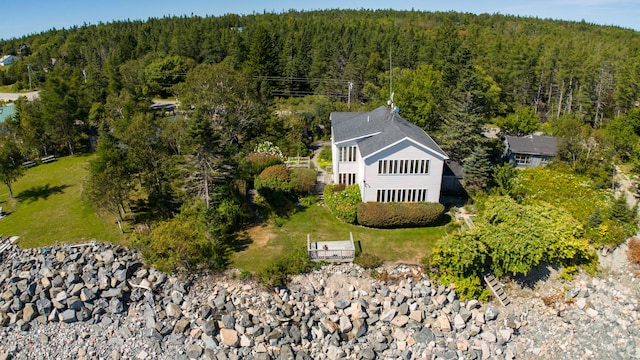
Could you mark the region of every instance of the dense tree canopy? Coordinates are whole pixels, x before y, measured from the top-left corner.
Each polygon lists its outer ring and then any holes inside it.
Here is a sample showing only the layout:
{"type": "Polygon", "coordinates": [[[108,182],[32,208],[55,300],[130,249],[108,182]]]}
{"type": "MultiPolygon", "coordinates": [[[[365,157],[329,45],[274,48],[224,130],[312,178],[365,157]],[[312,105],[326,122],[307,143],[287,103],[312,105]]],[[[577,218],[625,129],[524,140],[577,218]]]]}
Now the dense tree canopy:
{"type": "MultiPolygon", "coordinates": [[[[536,191],[535,180],[523,189],[522,185],[538,175],[515,175],[511,168],[491,169],[490,144],[482,134],[489,121],[501,126],[503,133],[522,135],[538,130],[559,137],[559,163],[569,164],[563,171],[595,179],[595,188],[608,187],[615,161],[629,162],[640,170],[640,85],[640,33],[631,30],[578,23],[508,16],[409,11],[331,10],[208,17],[169,17],[139,21],[123,21],[48,31],[15,39],[0,40],[0,54],[17,54],[18,62],[0,70],[0,83],[16,90],[39,88],[40,100],[16,102],[17,116],[5,124],[8,142],[3,142],[4,162],[15,164],[52,153],[67,154],[91,150],[97,152],[85,192],[94,204],[120,218],[127,204],[135,201],[145,216],[136,220],[152,224],[147,245],[173,249],[163,260],[169,268],[194,265],[174,255],[208,249],[220,268],[232,234],[247,218],[247,191],[264,168],[281,163],[282,159],[256,157],[256,145],[269,141],[286,155],[307,155],[311,141],[330,136],[330,111],[367,111],[386,103],[392,97],[402,116],[428,131],[452,159],[465,161],[465,182],[480,191],[489,185],[492,172],[499,192],[521,200],[536,191]],[[177,110],[150,110],[152,99],[159,97],[178,101],[177,110]],[[168,237],[185,237],[193,246],[183,248],[168,237]],[[182,221],[197,225],[197,230],[173,225],[182,221]]],[[[568,202],[572,216],[581,224],[593,224],[585,231],[591,240],[608,231],[613,242],[627,230],[618,223],[626,212],[605,202],[589,207],[568,202]]],[[[302,194],[312,186],[313,174],[294,172],[286,183],[302,194]]],[[[491,252],[505,249],[489,242],[465,243],[485,257],[468,260],[472,264],[484,262],[491,252]]],[[[555,215],[558,211],[550,205],[518,204],[524,208],[508,207],[527,216],[533,211],[555,215]]],[[[8,184],[21,174],[20,169],[2,176],[8,184]]],[[[258,177],[257,187],[275,188],[268,180],[258,177]]],[[[522,272],[517,266],[504,263],[503,272],[522,272]]],[[[526,266],[537,264],[541,259],[528,260],[526,266]]],[[[541,225],[547,220],[531,215],[541,225]]]]}

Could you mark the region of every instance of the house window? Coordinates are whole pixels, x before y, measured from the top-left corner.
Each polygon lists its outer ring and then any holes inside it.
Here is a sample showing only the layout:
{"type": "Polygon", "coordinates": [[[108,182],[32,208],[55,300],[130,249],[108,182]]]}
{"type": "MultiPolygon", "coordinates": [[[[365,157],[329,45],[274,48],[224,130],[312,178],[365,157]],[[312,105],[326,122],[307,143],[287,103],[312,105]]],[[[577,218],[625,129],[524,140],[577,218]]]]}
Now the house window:
{"type": "Polygon", "coordinates": [[[377,192],[377,202],[427,202],[427,189],[378,189],[377,192]]]}
{"type": "Polygon", "coordinates": [[[351,185],[356,183],[356,174],[354,173],[343,173],[339,174],[339,182],[340,184],[351,185]]]}
{"type": "Polygon", "coordinates": [[[540,161],[540,164],[544,166],[548,164],[549,160],[549,158],[547,157],[542,157],[540,161]]]}
{"type": "Polygon", "coordinates": [[[407,175],[405,174],[414,175],[422,175],[429,174],[429,160],[421,159],[423,160],[378,160],[378,175],[394,175],[398,174],[407,175]]]}
{"type": "Polygon", "coordinates": [[[357,153],[356,146],[350,146],[348,147],[342,147],[340,148],[340,152],[339,161],[342,162],[355,162],[356,160],[356,155],[357,153]]]}
{"type": "Polygon", "coordinates": [[[528,155],[516,154],[515,155],[515,160],[517,165],[530,165],[531,163],[531,159],[528,155]]]}

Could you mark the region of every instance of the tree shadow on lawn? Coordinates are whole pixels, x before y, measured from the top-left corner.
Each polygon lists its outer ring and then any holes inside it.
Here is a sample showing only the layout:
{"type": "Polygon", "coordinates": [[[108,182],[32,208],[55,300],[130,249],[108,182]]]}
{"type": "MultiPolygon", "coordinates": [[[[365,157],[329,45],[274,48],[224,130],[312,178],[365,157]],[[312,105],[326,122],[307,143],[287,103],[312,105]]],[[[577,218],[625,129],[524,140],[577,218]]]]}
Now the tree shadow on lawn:
{"type": "Polygon", "coordinates": [[[23,202],[28,203],[32,203],[40,199],[47,200],[51,195],[56,194],[60,194],[64,193],[64,190],[70,186],[68,185],[59,185],[51,187],[50,184],[47,184],[43,186],[36,186],[26,190],[24,190],[17,195],[17,199],[23,202]]]}
{"type": "Polygon", "coordinates": [[[254,242],[250,237],[245,234],[241,234],[243,235],[238,236],[233,243],[233,248],[234,252],[241,252],[245,250],[249,247],[250,244],[254,243],[254,242]]]}

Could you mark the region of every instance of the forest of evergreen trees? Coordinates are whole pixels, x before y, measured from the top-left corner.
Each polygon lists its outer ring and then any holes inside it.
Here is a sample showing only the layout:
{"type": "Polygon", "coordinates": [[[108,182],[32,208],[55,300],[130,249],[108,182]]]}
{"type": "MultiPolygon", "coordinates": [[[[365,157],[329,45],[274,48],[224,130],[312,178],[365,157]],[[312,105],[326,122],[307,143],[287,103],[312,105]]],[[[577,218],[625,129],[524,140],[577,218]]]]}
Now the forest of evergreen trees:
{"type": "Polygon", "coordinates": [[[0,54],[16,54],[19,60],[0,71],[0,83],[15,90],[40,89],[39,101],[17,101],[17,118],[5,124],[4,151],[13,151],[28,160],[48,153],[65,154],[98,150],[98,159],[92,163],[88,194],[94,203],[121,216],[134,192],[146,194],[153,219],[170,219],[195,198],[206,200],[205,236],[221,240],[234,232],[246,216],[238,179],[250,188],[255,170],[245,156],[267,140],[275,144],[287,155],[305,154],[311,140],[328,137],[330,111],[369,110],[386,103],[392,91],[401,115],[428,131],[451,157],[472,164],[499,152],[498,144],[488,142],[480,133],[486,123],[500,124],[504,133],[524,134],[539,130],[562,138],[560,158],[568,163],[573,171],[590,175],[602,186],[606,186],[615,161],[640,165],[640,32],[591,24],[499,15],[380,10],[330,10],[212,17],[173,17],[82,26],[0,41],[0,54]],[[153,98],[171,98],[180,101],[178,117],[149,110],[153,98]]]}

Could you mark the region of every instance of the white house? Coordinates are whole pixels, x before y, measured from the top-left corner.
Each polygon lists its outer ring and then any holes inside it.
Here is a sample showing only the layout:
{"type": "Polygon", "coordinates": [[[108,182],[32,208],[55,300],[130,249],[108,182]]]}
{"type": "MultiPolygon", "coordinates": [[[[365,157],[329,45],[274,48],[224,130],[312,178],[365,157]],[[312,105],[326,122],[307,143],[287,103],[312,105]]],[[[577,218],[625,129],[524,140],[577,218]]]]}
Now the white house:
{"type": "Polygon", "coordinates": [[[0,58],[0,66],[6,66],[11,64],[12,63],[16,60],[16,56],[12,55],[6,55],[0,58]]]}
{"type": "Polygon", "coordinates": [[[332,142],[333,182],[338,183],[359,185],[363,202],[439,202],[444,162],[448,157],[429,135],[417,126],[401,118],[397,113],[386,107],[382,106],[370,112],[332,112],[330,116],[332,130],[332,142]]]}

